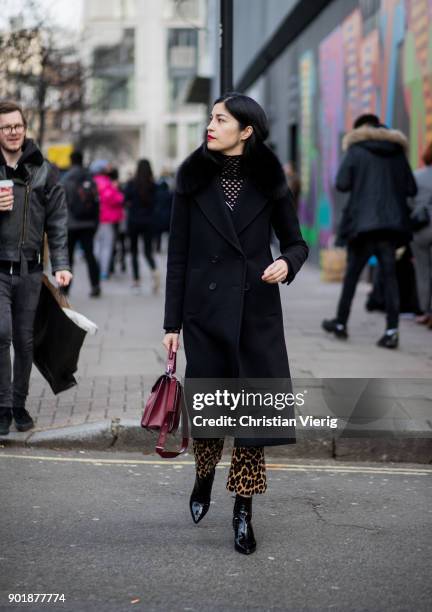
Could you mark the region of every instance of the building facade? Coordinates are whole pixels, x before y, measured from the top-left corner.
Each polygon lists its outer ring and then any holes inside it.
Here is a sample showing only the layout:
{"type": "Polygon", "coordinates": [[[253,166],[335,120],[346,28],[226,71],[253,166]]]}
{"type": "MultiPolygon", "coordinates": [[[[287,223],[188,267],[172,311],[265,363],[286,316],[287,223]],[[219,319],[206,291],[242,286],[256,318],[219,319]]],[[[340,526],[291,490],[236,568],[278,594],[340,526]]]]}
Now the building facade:
{"type": "Polygon", "coordinates": [[[432,140],[432,0],[323,0],[295,2],[234,0],[234,65],[236,86],[256,97],[268,111],[271,127],[271,141],[283,161],[293,160],[297,163],[302,185],[300,217],[304,234],[316,255],[318,247],[326,245],[335,233],[344,199],[334,189],[335,176],[342,157],[341,141],[344,133],[352,127],[353,120],[362,113],[373,112],[389,127],[401,129],[409,138],[409,160],[413,168],[420,167],[422,154],[427,143],[432,140]],[[265,35],[260,38],[250,36],[258,27],[265,35]],[[254,3],[258,5],[254,11],[250,5],[254,3]]]}
{"type": "Polygon", "coordinates": [[[88,0],[84,3],[82,37],[83,60],[89,71],[87,102],[82,144],[90,160],[96,157],[110,160],[119,167],[122,179],[134,171],[137,159],[145,157],[151,161],[156,174],[164,169],[174,171],[178,165],[201,141],[207,110],[203,104],[185,104],[188,85],[200,71],[205,70],[208,54],[206,19],[206,0],[88,0]]]}

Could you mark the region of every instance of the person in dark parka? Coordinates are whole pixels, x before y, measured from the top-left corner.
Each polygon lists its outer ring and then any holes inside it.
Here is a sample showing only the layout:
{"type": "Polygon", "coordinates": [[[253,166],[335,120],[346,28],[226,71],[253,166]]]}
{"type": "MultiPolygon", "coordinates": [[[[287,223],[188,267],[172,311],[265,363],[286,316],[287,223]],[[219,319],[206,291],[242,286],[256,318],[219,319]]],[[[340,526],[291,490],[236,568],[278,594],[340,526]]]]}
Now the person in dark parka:
{"type": "Polygon", "coordinates": [[[376,255],[385,281],[385,297],[387,317],[387,329],[377,343],[380,347],[397,348],[399,340],[398,330],[399,314],[399,291],[396,273],[396,249],[411,242],[411,234],[407,197],[416,195],[417,186],[406,157],[407,139],[400,131],[386,128],[375,115],[367,114],[359,117],[354,124],[354,129],[345,136],[342,148],[347,152],[337,173],[336,188],[342,192],[350,192],[349,200],[343,212],[338,234],[337,245],[348,245],[348,262],[336,318],[322,321],[323,329],[342,339],[348,338],[347,325],[352,301],[361,272],[372,255],[376,255]]]}
{"type": "MultiPolygon", "coordinates": [[[[207,141],[189,156],[179,169],[173,205],[168,253],[164,328],[167,332],[163,343],[167,349],[178,350],[178,335],[182,326],[187,360],[186,378],[289,378],[290,374],[284,336],[282,313],[278,283],[290,284],[307,258],[308,248],[302,237],[293,204],[281,164],[264,142],[268,135],[267,119],[263,110],[254,100],[241,94],[229,93],[215,101],[207,132],[207,141]],[[281,255],[274,261],[269,247],[272,227],[280,243],[281,255]]],[[[256,546],[250,521],[252,495],[267,490],[263,445],[290,443],[296,439],[263,439],[236,440],[226,489],[237,493],[234,510],[235,548],[246,555],[253,552],[256,546]]],[[[222,455],[223,439],[194,439],[194,450],[197,474],[190,505],[193,520],[198,523],[208,511],[215,467],[222,455]]]]}

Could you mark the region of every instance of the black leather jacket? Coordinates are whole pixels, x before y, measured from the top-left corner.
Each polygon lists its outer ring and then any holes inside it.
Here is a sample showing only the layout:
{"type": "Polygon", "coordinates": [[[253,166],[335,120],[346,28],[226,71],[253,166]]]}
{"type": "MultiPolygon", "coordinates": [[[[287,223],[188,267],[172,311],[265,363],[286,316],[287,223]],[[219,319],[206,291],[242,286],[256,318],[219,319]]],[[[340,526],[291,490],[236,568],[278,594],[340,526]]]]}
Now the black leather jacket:
{"type": "Polygon", "coordinates": [[[43,156],[39,149],[32,140],[28,139],[24,142],[22,155],[15,169],[8,167],[0,151],[0,180],[11,179],[14,183],[14,203],[12,211],[0,211],[0,260],[19,262],[23,253],[25,260],[43,259],[43,234],[47,233],[51,261],[53,272],[70,269],[67,245],[67,210],[64,189],[58,181],[58,171],[43,156]]]}

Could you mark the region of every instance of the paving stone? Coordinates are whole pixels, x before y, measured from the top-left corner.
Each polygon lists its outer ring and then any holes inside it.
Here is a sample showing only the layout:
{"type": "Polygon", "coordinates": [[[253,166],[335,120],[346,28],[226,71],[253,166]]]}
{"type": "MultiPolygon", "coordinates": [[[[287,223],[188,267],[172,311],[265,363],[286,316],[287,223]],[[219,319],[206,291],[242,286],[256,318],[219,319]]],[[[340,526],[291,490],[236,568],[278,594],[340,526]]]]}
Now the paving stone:
{"type": "MultiPolygon", "coordinates": [[[[133,421],[136,431],[127,432],[125,425],[115,441],[126,447],[136,439],[140,445],[144,437],[138,423],[155,379],[163,372],[166,361],[166,352],[161,344],[164,303],[163,291],[158,297],[145,290],[141,296],[131,295],[129,277],[117,276],[103,284],[103,294],[99,300],[88,299],[87,273],[83,262],[77,262],[71,296],[73,306],[98,324],[99,332],[85,339],[76,376],[78,385],[56,397],[35,367],[32,373],[28,408],[37,419],[38,428],[60,425],[90,424],[93,432],[107,430],[112,419],[120,418],[123,425],[133,421]],[[96,421],[104,421],[104,430],[96,428],[96,421]]],[[[367,313],[363,307],[370,286],[362,282],[358,287],[349,324],[350,339],[344,343],[320,330],[321,320],[334,314],[340,291],[340,283],[322,283],[317,269],[312,264],[304,267],[292,285],[281,288],[281,293],[286,341],[293,379],[303,379],[312,385],[312,380],[322,377],[335,378],[392,378],[399,386],[398,411],[411,422],[407,429],[415,432],[432,428],[431,420],[432,410],[428,384],[432,377],[432,333],[410,320],[401,320],[400,331],[401,345],[398,351],[387,351],[374,346],[386,326],[383,313],[367,313]],[[409,378],[418,379],[418,383],[405,381],[409,378]]],[[[293,447],[274,447],[274,451],[284,453],[288,456],[348,457],[359,452],[358,443],[352,440],[300,439],[293,447]]],[[[376,440],[371,442],[368,451],[378,456],[414,456],[417,451],[423,458],[428,457],[428,439],[421,441],[404,441],[404,451],[395,448],[385,451],[376,440]]],[[[181,381],[184,374],[185,358],[182,339],[177,361],[177,375],[181,381]]],[[[103,435],[103,444],[112,442],[111,434],[103,435]]],[[[83,435],[79,444],[92,439],[92,435],[83,435]]],[[[39,439],[48,445],[49,435],[44,439],[38,431],[39,439]]],[[[162,254],[160,261],[165,264],[166,256],[162,254]]],[[[25,439],[14,437],[11,443],[25,439]]],[[[71,434],[69,441],[80,438],[71,434]]]]}

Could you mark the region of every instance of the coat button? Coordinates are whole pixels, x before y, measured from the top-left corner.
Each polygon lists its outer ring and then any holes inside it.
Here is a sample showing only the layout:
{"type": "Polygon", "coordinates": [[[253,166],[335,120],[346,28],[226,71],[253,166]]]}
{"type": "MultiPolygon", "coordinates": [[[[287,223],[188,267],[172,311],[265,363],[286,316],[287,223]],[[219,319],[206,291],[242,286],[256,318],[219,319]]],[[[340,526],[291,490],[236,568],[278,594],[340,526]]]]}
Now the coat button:
{"type": "Polygon", "coordinates": [[[250,289],[250,284],[247,282],[244,287],[245,292],[246,291],[249,291],[250,289]]]}
{"type": "Polygon", "coordinates": [[[217,285],[216,282],[211,282],[209,285],[209,289],[212,290],[216,289],[217,285]]]}
{"type": "Polygon", "coordinates": [[[213,255],[215,256],[212,256],[210,260],[212,264],[213,263],[217,263],[219,260],[219,256],[217,255],[213,255]]]}

